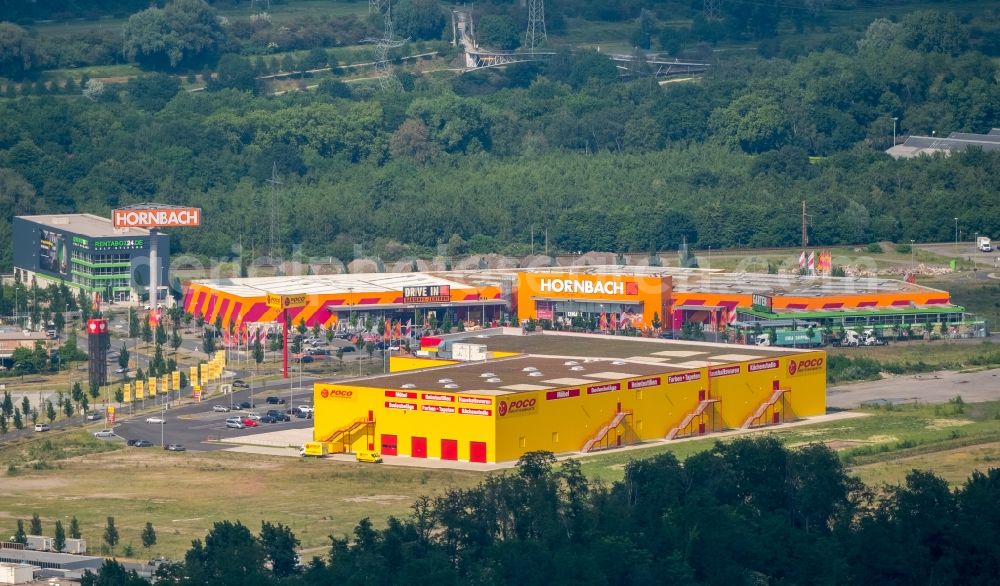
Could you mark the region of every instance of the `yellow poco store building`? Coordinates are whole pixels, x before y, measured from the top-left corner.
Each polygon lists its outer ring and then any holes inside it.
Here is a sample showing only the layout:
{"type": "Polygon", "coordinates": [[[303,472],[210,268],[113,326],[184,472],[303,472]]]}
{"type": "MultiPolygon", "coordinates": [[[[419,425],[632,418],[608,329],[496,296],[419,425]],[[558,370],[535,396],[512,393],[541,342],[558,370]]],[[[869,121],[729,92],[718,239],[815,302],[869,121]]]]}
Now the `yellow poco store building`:
{"type": "MultiPolygon", "coordinates": [[[[601,336],[545,335],[492,337],[474,340],[504,354],[528,346],[531,351],[514,357],[476,362],[456,362],[443,366],[440,359],[427,362],[436,366],[338,383],[316,383],[314,391],[314,441],[327,443],[329,452],[378,451],[385,457],[399,456],[488,463],[514,460],[529,451],[586,452],[653,440],[666,440],[730,429],[761,427],[825,413],[826,353],[814,351],[601,336]]],[[[408,367],[419,366],[420,360],[406,359],[408,367]]]]}

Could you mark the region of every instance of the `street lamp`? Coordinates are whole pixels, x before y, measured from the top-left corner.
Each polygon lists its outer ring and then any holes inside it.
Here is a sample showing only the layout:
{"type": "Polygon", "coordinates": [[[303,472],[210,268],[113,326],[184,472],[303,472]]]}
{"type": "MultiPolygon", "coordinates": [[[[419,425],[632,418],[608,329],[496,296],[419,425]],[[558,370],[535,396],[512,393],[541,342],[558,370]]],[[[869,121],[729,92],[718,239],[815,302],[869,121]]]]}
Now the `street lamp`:
{"type": "Polygon", "coordinates": [[[914,245],[915,241],[912,239],[910,240],[911,248],[910,246],[911,254],[911,272],[915,271],[914,256],[914,245]]]}
{"type": "Polygon", "coordinates": [[[163,403],[161,410],[161,421],[160,425],[161,431],[161,448],[165,447],[164,440],[165,415],[166,405],[163,403]]]}
{"type": "Polygon", "coordinates": [[[956,217],[954,218],[955,224],[955,250],[956,256],[958,253],[958,218],[956,217]]]}
{"type": "Polygon", "coordinates": [[[896,146],[897,126],[898,117],[893,117],[893,142],[892,146],[896,146]]]}

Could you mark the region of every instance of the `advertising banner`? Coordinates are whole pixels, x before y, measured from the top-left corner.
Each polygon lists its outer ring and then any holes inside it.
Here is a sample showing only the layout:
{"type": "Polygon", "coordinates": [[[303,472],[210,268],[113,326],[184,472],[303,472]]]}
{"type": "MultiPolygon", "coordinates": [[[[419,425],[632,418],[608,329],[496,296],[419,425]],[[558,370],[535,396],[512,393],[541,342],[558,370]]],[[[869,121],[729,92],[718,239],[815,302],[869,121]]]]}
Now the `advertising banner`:
{"type": "Polygon", "coordinates": [[[47,272],[64,276],[68,274],[69,268],[69,253],[65,237],[62,233],[49,230],[41,230],[40,233],[38,263],[39,261],[39,269],[47,272]]]}
{"type": "Polygon", "coordinates": [[[431,285],[427,286],[413,286],[403,287],[403,303],[446,303],[451,301],[450,289],[450,285],[431,285]]]}

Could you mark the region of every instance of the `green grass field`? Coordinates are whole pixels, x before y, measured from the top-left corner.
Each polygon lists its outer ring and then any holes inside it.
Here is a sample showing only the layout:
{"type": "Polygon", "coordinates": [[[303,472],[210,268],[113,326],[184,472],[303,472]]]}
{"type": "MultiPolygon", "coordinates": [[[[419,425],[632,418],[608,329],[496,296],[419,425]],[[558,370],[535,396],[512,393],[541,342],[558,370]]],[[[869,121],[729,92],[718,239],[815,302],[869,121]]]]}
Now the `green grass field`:
{"type": "MultiPolygon", "coordinates": [[[[27,520],[37,511],[48,533],[56,520],[77,517],[93,551],[100,551],[102,530],[108,516],[114,516],[122,538],[116,553],[132,543],[135,560],[158,555],[179,557],[194,539],[202,538],[216,520],[239,520],[256,532],[263,520],[285,523],[297,534],[307,555],[324,553],[330,535],[345,535],[365,516],[381,526],[390,515],[406,516],[415,497],[441,495],[447,488],[472,486],[484,477],[474,472],[404,468],[226,452],[172,454],[155,448],[124,448],[120,442],[99,441],[80,429],[11,442],[0,446],[0,481],[6,497],[0,507],[0,530],[13,533],[17,518],[27,520]],[[157,531],[158,544],[147,552],[141,548],[140,530],[149,521],[157,531]]],[[[973,470],[991,466],[1000,456],[1000,401],[982,404],[929,406],[866,410],[867,416],[761,432],[775,435],[791,447],[821,441],[833,448],[868,482],[900,482],[914,466],[940,472],[949,482],[960,483],[973,470]]],[[[610,482],[622,478],[627,461],[670,451],[682,459],[715,444],[716,437],[622,452],[599,454],[581,460],[585,474],[610,482]]]]}

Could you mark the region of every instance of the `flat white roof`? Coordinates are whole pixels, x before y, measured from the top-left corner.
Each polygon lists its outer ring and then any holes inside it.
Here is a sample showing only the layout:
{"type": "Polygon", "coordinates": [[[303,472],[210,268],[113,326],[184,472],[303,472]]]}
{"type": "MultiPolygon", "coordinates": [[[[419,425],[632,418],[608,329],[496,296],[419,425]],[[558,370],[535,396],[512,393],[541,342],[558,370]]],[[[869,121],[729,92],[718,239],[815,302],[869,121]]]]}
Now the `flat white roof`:
{"type": "Polygon", "coordinates": [[[109,218],[87,213],[77,214],[58,214],[23,216],[17,217],[47,226],[55,230],[61,230],[95,238],[108,237],[135,236],[149,236],[149,230],[140,228],[132,228],[116,229],[109,218]]]}
{"type": "Polygon", "coordinates": [[[454,289],[468,290],[476,288],[466,283],[447,279],[430,273],[370,273],[368,274],[344,274],[262,277],[209,280],[195,280],[194,283],[206,285],[223,292],[244,297],[259,297],[268,293],[281,294],[301,294],[342,295],[352,293],[371,293],[401,291],[404,287],[417,286],[434,286],[447,285],[454,289]]]}

